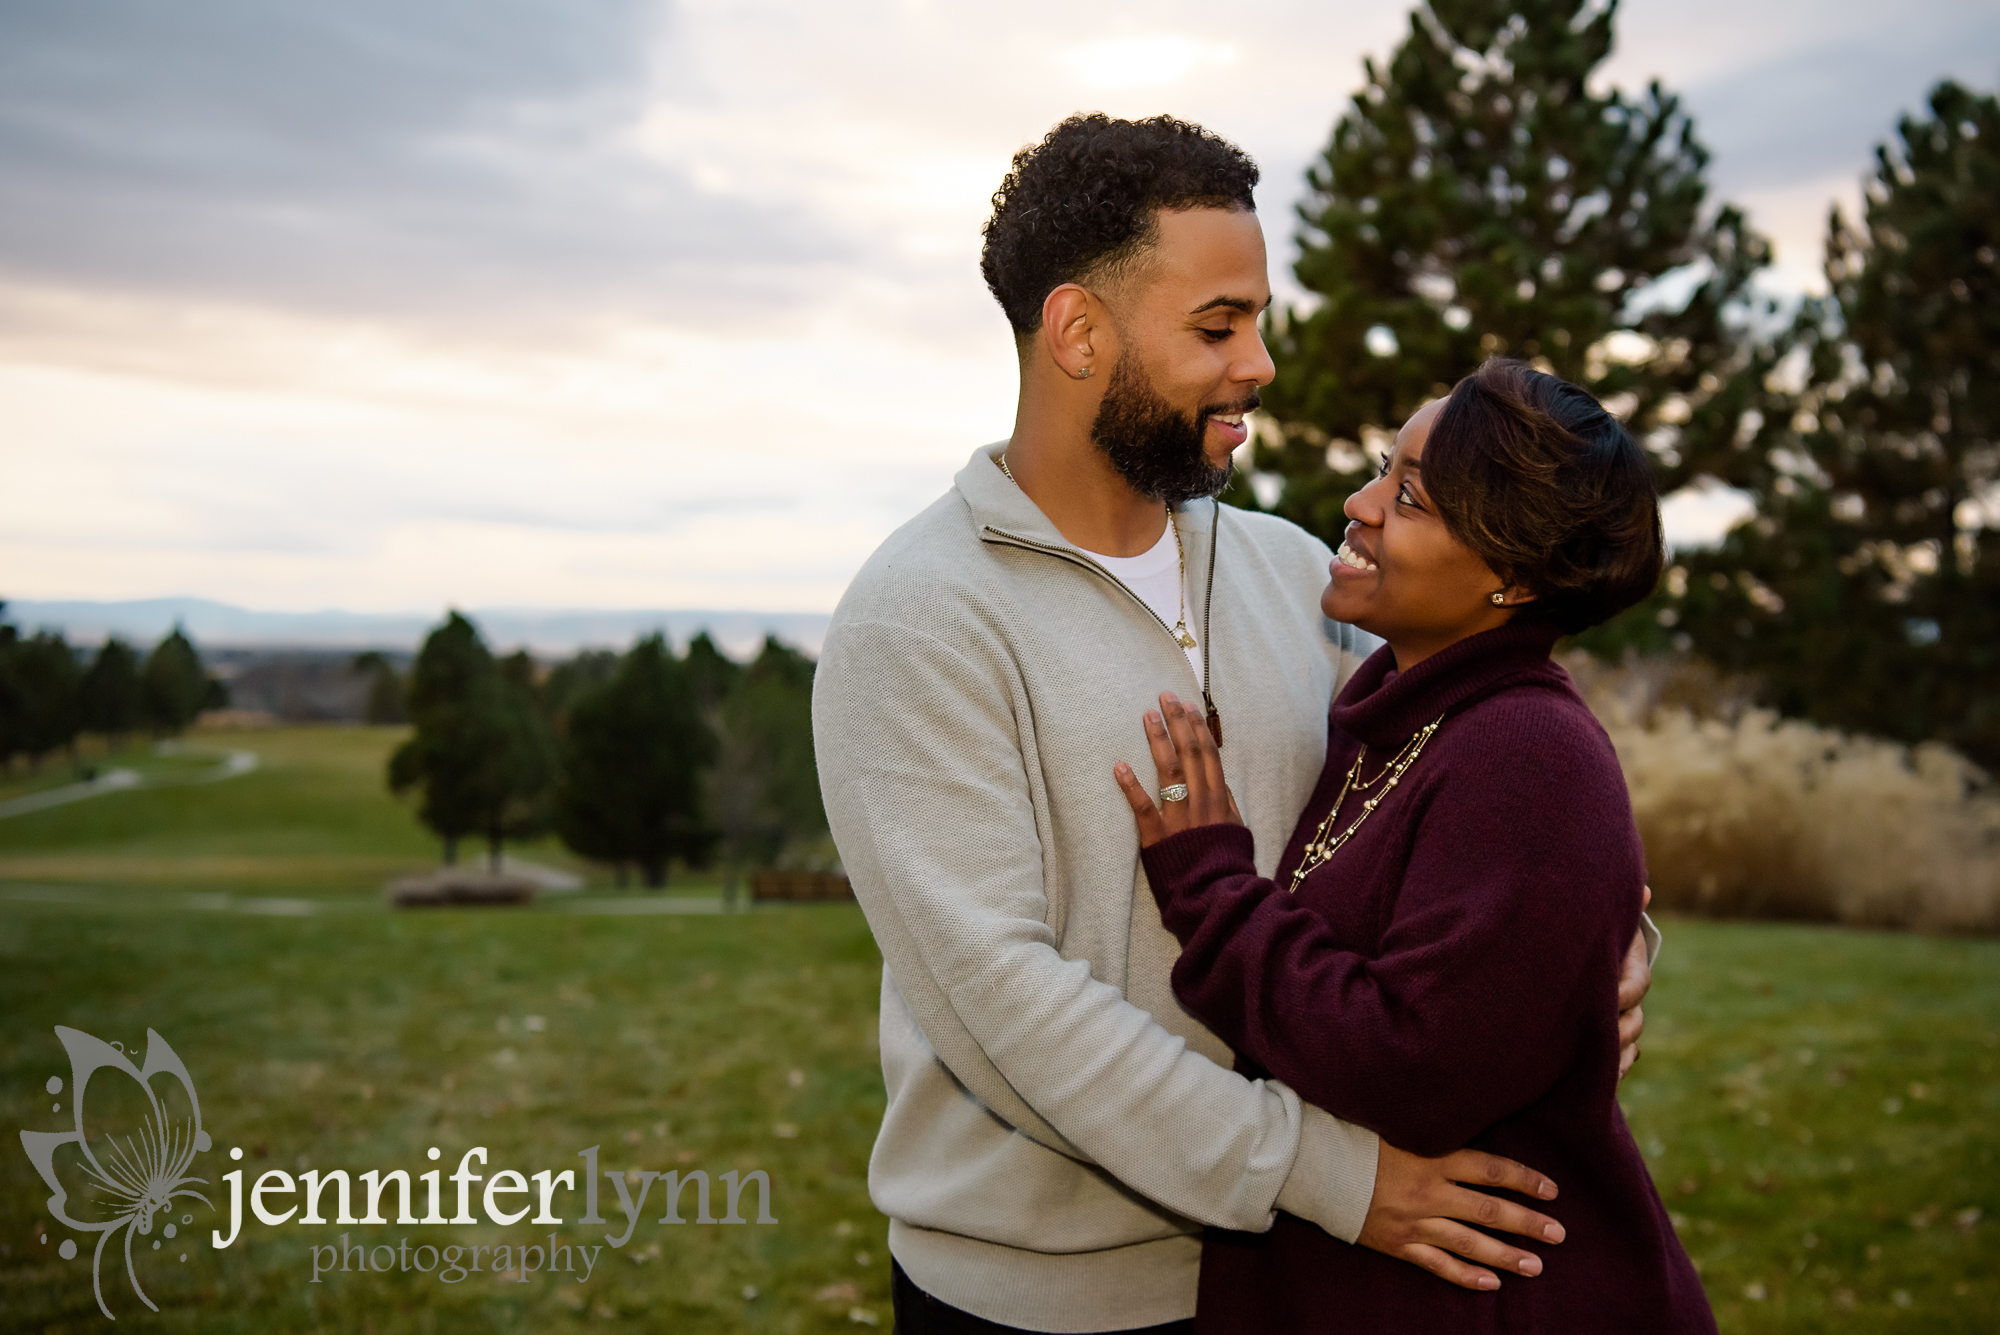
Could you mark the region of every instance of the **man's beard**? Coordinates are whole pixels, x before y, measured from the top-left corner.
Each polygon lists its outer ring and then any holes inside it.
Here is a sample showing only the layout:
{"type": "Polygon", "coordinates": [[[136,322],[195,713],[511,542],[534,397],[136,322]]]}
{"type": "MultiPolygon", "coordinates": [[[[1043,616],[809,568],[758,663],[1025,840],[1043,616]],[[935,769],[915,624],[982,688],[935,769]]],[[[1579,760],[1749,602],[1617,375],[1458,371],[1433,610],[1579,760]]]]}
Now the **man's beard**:
{"type": "Polygon", "coordinates": [[[1254,410],[1261,401],[1255,389],[1243,403],[1204,406],[1191,415],[1180,412],[1158,394],[1130,351],[1119,356],[1092,426],[1092,439],[1123,479],[1139,494],[1176,504],[1198,497],[1216,495],[1229,483],[1234,463],[1215,467],[1203,451],[1208,416],[1254,410]]]}

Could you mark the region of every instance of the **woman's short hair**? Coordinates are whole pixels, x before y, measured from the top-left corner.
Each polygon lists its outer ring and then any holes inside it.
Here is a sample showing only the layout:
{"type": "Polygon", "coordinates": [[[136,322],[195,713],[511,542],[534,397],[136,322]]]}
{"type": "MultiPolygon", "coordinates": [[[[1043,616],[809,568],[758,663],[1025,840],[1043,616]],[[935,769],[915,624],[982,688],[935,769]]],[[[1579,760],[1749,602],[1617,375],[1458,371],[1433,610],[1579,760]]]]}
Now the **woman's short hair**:
{"type": "Polygon", "coordinates": [[[1623,424],[1584,389],[1518,361],[1494,358],[1457,383],[1430,429],[1421,460],[1423,486],[1448,530],[1487,563],[1500,578],[1536,594],[1514,618],[1551,622],[1570,634],[1595,626],[1652,594],[1665,559],[1658,496],[1644,453],[1623,424]]]}

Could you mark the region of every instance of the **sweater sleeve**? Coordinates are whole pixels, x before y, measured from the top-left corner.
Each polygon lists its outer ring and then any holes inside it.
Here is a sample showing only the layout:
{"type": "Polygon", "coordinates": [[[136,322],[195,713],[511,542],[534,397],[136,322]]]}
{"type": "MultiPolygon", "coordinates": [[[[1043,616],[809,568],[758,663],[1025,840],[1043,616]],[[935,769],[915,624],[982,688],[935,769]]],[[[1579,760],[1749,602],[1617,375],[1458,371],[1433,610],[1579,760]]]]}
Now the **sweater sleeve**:
{"type": "MultiPolygon", "coordinates": [[[[1144,863],[1167,925],[1184,945],[1172,978],[1177,996],[1224,1041],[1334,1115],[1370,1127],[1392,1143],[1425,1156],[1455,1151],[1488,1125],[1536,1100],[1570,1066],[1587,1032],[1613,1026],[1618,959],[1636,924],[1642,873],[1621,777],[1583,738],[1559,748],[1542,742],[1534,761],[1501,783],[1473,774],[1437,785],[1423,805],[1405,809],[1419,821],[1389,927],[1374,958],[1337,948],[1325,919],[1254,871],[1249,831],[1231,825],[1188,830],[1147,850],[1144,863]]],[[[1390,803],[1374,819],[1402,816],[1390,803]]]]}
{"type": "Polygon", "coordinates": [[[1320,1117],[1277,1082],[1248,1079],[1199,1055],[1081,961],[1060,954],[1044,886],[1043,850],[1012,701],[1004,680],[935,637],[889,622],[858,622],[830,641],[815,680],[813,731],[832,832],[889,970],[937,1057],[973,1097],[1020,1133],[1073,1158],[1099,1166],[1132,1190],[1190,1219],[1235,1230],[1268,1229],[1282,1190],[1287,1208],[1350,1240],[1357,1234],[1372,1194],[1376,1144],[1372,1134],[1320,1117]]]}

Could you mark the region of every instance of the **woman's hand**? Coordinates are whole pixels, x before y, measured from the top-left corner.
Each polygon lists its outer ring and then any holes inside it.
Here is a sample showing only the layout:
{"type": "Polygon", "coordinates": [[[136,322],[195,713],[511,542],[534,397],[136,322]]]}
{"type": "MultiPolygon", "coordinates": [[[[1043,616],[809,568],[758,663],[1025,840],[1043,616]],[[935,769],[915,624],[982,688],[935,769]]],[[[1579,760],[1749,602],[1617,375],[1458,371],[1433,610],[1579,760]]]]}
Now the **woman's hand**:
{"type": "Polygon", "coordinates": [[[1228,823],[1244,823],[1224,780],[1220,758],[1203,718],[1197,717],[1170,692],[1161,693],[1160,710],[1145,713],[1144,726],[1163,792],[1178,784],[1187,786],[1185,798],[1163,801],[1159,806],[1140,784],[1133,769],[1123,761],[1114,766],[1115,777],[1133,809],[1142,847],[1149,847],[1174,834],[1199,826],[1228,823]]]}

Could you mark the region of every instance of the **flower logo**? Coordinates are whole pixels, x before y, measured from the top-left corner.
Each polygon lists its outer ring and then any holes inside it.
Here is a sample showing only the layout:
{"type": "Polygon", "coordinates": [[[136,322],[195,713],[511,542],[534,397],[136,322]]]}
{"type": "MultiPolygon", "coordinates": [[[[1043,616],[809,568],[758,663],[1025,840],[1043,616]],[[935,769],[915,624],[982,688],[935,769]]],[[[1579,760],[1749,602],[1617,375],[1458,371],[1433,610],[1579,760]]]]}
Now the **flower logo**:
{"type": "MultiPolygon", "coordinates": [[[[23,1149],[53,1193],[46,1204],[53,1217],[71,1229],[100,1235],[93,1258],[93,1291],[106,1318],[115,1320],[102,1294],[100,1267],[105,1246],[123,1229],[127,1275],[135,1294],[153,1311],[160,1310],[141,1288],[132,1257],[133,1237],[153,1234],[156,1217],[179,1198],[209,1201],[189,1185],[207,1180],[187,1175],[195,1154],[211,1148],[211,1137],[202,1129],[198,1100],[186,1066],[161,1036],[148,1028],[145,1062],[136,1068],[121,1048],[75,1029],[57,1026],[54,1031],[71,1057],[70,1101],[76,1129],[65,1132],[21,1131],[23,1149]],[[91,1086],[92,1077],[102,1071],[129,1077],[129,1082],[113,1079],[91,1086]]],[[[75,1256],[75,1241],[64,1241],[62,1255],[75,1256]]],[[[63,1081],[51,1077],[47,1089],[60,1094],[63,1081]]],[[[171,1239],[176,1227],[168,1220],[162,1234],[171,1239]]]]}

